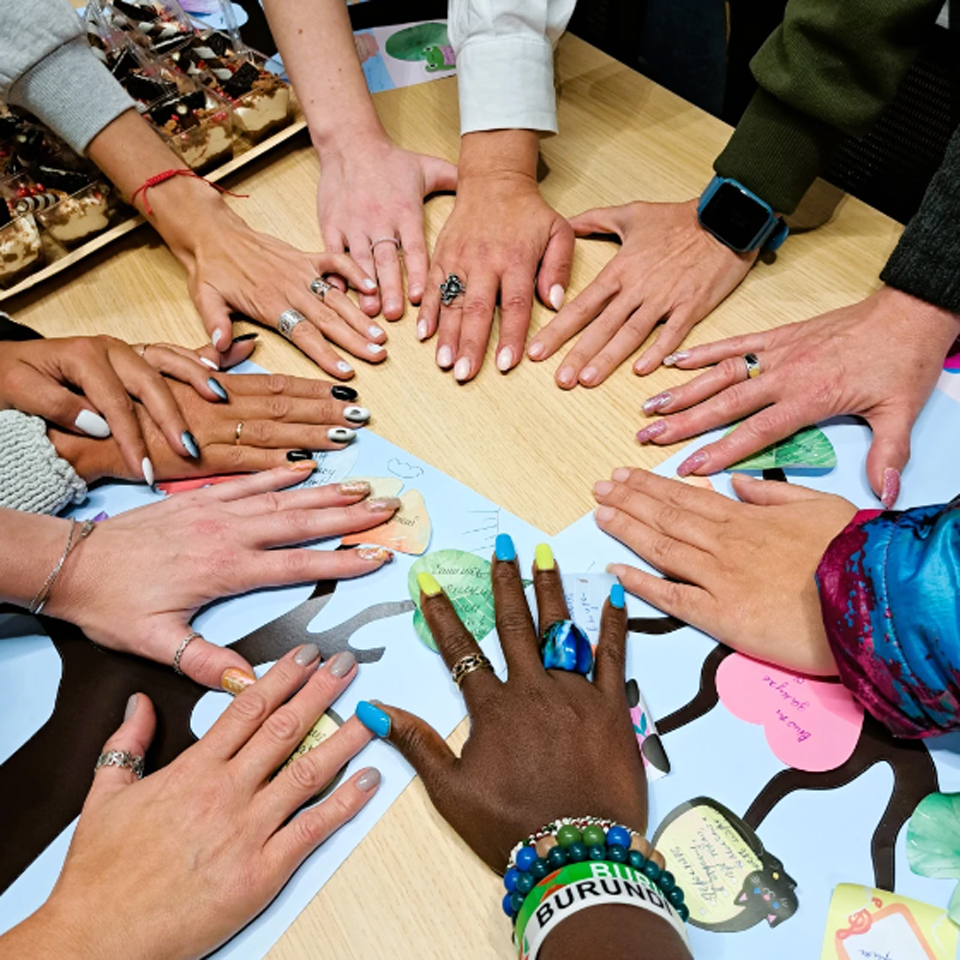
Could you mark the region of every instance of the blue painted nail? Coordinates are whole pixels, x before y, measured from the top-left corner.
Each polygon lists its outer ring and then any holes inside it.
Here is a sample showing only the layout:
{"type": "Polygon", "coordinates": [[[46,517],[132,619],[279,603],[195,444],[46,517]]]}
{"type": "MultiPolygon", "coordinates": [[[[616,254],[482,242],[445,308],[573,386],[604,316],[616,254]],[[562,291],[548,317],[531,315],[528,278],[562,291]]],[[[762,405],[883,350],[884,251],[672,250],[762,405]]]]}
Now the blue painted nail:
{"type": "Polygon", "coordinates": [[[511,562],[515,560],[516,556],[514,543],[511,537],[507,534],[500,533],[496,538],[495,545],[495,553],[497,560],[502,561],[511,562]]]}
{"type": "Polygon", "coordinates": [[[391,725],[390,717],[384,711],[367,701],[359,701],[356,710],[356,715],[359,721],[370,731],[380,738],[385,738],[389,736],[391,725]]]}
{"type": "Polygon", "coordinates": [[[620,583],[616,583],[611,586],[609,597],[610,605],[617,609],[623,609],[625,602],[625,596],[623,587],[620,583]]]}
{"type": "Polygon", "coordinates": [[[191,458],[196,459],[200,458],[200,449],[194,436],[188,431],[183,431],[181,435],[181,440],[185,449],[191,458]]]}
{"type": "Polygon", "coordinates": [[[211,377],[206,381],[209,388],[223,401],[228,401],[228,394],[220,383],[215,378],[211,377]]]}

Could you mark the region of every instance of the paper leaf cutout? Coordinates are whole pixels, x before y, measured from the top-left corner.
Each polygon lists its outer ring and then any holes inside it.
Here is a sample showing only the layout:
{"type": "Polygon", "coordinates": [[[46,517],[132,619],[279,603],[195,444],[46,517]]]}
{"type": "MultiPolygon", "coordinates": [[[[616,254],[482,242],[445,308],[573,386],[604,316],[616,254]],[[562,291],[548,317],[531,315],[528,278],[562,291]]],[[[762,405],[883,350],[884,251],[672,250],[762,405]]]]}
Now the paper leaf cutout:
{"type": "MultiPolygon", "coordinates": [[[[933,793],[924,798],[917,807],[909,821],[906,843],[908,862],[912,872],[922,876],[937,878],[960,878],[960,794],[933,793]]],[[[955,923],[960,923],[960,886],[954,892],[948,908],[948,914],[955,923]]]]}
{"type": "Polygon", "coordinates": [[[420,590],[417,578],[422,571],[431,573],[446,593],[468,631],[480,642],[492,631],[495,625],[495,618],[489,561],[468,552],[450,549],[433,552],[416,561],[411,567],[408,577],[408,591],[417,607],[413,616],[413,625],[419,637],[432,651],[438,649],[420,610],[420,590]]]}
{"type": "Polygon", "coordinates": [[[802,430],[786,440],[779,442],[727,469],[756,470],[779,468],[810,469],[834,469],[837,464],[836,452],[831,442],[822,431],[815,427],[811,427],[802,430]]]}
{"type": "Polygon", "coordinates": [[[349,546],[366,544],[383,546],[395,551],[418,556],[427,551],[432,533],[432,525],[422,496],[419,491],[411,490],[401,496],[401,507],[389,521],[373,529],[351,534],[342,538],[342,544],[349,546]]]}

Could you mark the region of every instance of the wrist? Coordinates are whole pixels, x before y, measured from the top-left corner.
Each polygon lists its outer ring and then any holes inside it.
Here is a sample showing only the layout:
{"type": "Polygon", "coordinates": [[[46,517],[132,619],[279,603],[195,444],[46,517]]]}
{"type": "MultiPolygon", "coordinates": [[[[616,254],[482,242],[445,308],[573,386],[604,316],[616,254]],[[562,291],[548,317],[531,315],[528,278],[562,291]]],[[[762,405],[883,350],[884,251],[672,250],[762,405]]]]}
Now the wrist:
{"type": "Polygon", "coordinates": [[[86,483],[90,484],[107,477],[124,478],[128,473],[116,442],[112,438],[101,440],[85,438],[50,427],[47,432],[48,439],[53,446],[58,456],[70,463],[74,470],[86,483]]]}
{"type": "Polygon", "coordinates": [[[539,134],[534,130],[493,130],[465,134],[461,139],[461,148],[459,160],[459,176],[462,182],[489,180],[517,180],[536,184],[537,167],[539,151],[539,134]]]}
{"type": "Polygon", "coordinates": [[[15,570],[8,571],[0,595],[0,602],[9,602],[28,609],[63,553],[71,526],[70,521],[58,517],[35,514],[22,514],[17,511],[9,511],[8,523],[3,528],[4,539],[8,537],[11,544],[24,544],[15,570]]]}
{"type": "MultiPolygon", "coordinates": [[[[20,958],[24,960],[80,960],[84,956],[83,949],[74,938],[74,932],[70,924],[65,925],[49,901],[29,917],[0,937],[0,955],[20,958]]],[[[96,956],[100,960],[99,953],[90,953],[88,957],[96,956]]]]}
{"type": "Polygon", "coordinates": [[[391,142],[375,112],[371,109],[371,114],[333,125],[326,117],[321,124],[315,125],[308,122],[310,138],[322,164],[353,158],[383,146],[389,146],[391,142]]]}
{"type": "Polygon", "coordinates": [[[943,357],[960,334],[960,314],[935,305],[888,285],[884,285],[870,297],[883,308],[884,312],[896,319],[909,318],[909,322],[916,327],[919,335],[942,348],[943,357]]]}
{"type": "Polygon", "coordinates": [[[154,227],[177,257],[181,259],[196,249],[200,233],[225,217],[235,217],[217,190],[204,180],[188,176],[175,176],[152,187],[147,191],[151,213],[148,217],[144,208],[145,194],[141,192],[134,203],[154,227]]]}

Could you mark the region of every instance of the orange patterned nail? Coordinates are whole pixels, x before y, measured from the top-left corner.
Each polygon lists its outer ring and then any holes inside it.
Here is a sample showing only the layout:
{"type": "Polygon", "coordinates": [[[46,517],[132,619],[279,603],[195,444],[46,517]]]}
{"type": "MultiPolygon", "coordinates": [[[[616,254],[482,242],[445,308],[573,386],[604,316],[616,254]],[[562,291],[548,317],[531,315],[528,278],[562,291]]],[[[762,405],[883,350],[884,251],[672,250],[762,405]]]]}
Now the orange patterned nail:
{"type": "Polygon", "coordinates": [[[243,670],[234,667],[226,669],[221,678],[221,685],[222,689],[234,695],[238,695],[249,686],[255,683],[257,678],[243,670]]]}
{"type": "Polygon", "coordinates": [[[366,561],[377,562],[390,562],[394,557],[394,553],[388,549],[381,547],[362,547],[357,550],[357,555],[362,559],[366,561]]]}
{"type": "Polygon", "coordinates": [[[371,486],[369,482],[365,481],[349,481],[339,484],[338,491],[341,495],[348,496],[366,496],[370,494],[371,490],[371,486]]]}

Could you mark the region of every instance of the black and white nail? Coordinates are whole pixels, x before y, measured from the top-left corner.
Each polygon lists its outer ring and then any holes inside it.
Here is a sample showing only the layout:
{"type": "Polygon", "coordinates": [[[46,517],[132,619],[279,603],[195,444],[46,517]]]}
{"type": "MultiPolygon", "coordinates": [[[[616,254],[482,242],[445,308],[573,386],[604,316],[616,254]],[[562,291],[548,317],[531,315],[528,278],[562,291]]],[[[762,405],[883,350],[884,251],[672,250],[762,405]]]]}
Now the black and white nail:
{"type": "Polygon", "coordinates": [[[352,423],[363,424],[369,421],[371,415],[369,410],[360,406],[351,406],[344,409],[343,414],[345,419],[352,423]]]}
{"type": "Polygon", "coordinates": [[[356,433],[353,429],[341,427],[335,427],[328,430],[328,439],[333,442],[346,443],[353,441],[356,437],[356,433]]]}

